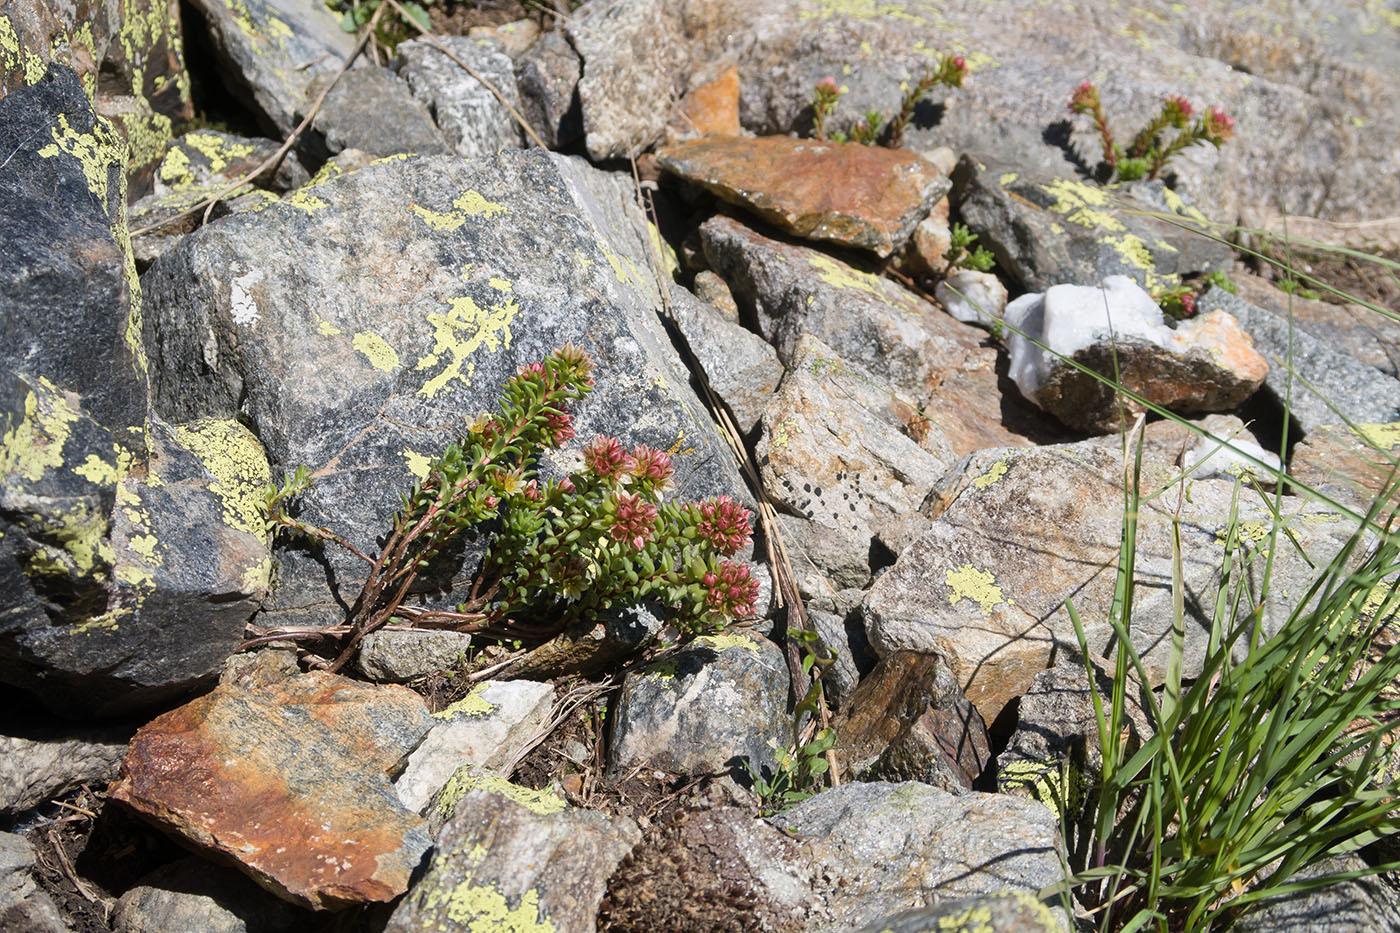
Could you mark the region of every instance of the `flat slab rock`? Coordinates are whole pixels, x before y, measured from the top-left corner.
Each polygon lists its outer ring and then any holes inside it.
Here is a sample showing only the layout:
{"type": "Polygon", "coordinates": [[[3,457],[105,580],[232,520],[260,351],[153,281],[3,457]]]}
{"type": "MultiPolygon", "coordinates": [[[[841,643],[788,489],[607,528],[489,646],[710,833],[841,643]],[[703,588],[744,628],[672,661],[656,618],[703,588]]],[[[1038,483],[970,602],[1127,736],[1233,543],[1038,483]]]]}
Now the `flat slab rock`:
{"type": "Polygon", "coordinates": [[[938,167],[910,150],[781,137],[710,136],[670,146],[657,152],[658,163],[669,172],[706,188],[726,201],[746,209],[787,232],[800,237],[871,250],[883,259],[903,244],[936,201],[946,193],[952,184],[938,167]]]}
{"type": "Polygon", "coordinates": [[[220,855],[277,895],[307,908],[338,909],[352,904],[386,902],[402,894],[431,843],[423,820],[401,805],[388,778],[433,723],[422,698],[402,686],[372,686],[316,671],[252,691],[223,687],[152,720],[134,736],[112,797],[194,847],[220,855]]]}

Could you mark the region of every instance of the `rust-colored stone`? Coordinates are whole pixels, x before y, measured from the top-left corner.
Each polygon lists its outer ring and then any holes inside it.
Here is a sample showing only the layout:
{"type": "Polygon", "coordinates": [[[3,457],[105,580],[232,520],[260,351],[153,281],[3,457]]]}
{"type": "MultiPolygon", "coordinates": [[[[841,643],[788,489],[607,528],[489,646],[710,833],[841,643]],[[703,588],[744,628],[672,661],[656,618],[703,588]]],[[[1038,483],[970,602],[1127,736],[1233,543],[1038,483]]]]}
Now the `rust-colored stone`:
{"type": "Polygon", "coordinates": [[[884,258],[904,243],[933,204],[951,187],[948,178],[934,164],[907,150],[779,137],[754,138],[711,136],[667,147],[656,154],[663,169],[706,188],[722,198],[797,236],[871,250],[884,258]]]}
{"type": "Polygon", "coordinates": [[[198,847],[230,860],[260,884],[289,901],[316,909],[335,909],[366,902],[386,902],[403,893],[430,843],[424,822],[401,805],[388,778],[433,722],[422,699],[405,687],[367,685],[318,671],[249,691],[225,686],[147,723],[133,738],[112,796],[148,819],[198,847]]]}
{"type": "Polygon", "coordinates": [[[689,92],[679,103],[673,126],[677,132],[677,139],[712,134],[735,136],[740,135],[739,103],[740,81],[737,67],[731,66],[713,80],[689,92]]]}

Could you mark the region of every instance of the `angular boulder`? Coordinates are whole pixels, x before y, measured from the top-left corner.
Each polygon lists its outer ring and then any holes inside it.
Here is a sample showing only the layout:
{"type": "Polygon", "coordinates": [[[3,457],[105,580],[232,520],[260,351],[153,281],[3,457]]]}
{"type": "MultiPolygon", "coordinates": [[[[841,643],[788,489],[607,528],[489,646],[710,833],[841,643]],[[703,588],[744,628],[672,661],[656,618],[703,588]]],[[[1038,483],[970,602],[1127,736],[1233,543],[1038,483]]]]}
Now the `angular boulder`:
{"type": "Polygon", "coordinates": [[[112,797],[195,848],[217,854],[284,899],[312,909],[340,909],[354,904],[387,902],[401,895],[431,844],[424,821],[401,805],[389,779],[433,722],[421,697],[400,686],[370,686],[317,671],[260,689],[222,688],[152,720],[134,736],[112,797]]]}
{"type": "Polygon", "coordinates": [[[1261,386],[1270,368],[1247,335],[1229,315],[1209,311],[1171,327],[1152,298],[1129,278],[1117,275],[1106,278],[1100,288],[1058,284],[1043,292],[1021,296],[1008,305],[1003,318],[1012,331],[1008,337],[1009,375],[1023,395],[1074,429],[1109,434],[1144,409],[1142,405],[1068,362],[1064,357],[1120,384],[1160,407],[1183,412],[1228,410],[1239,405],[1261,386]]]}
{"type": "MultiPolygon", "coordinates": [[[[406,79],[414,97],[431,113],[453,151],[466,158],[489,157],[504,149],[516,149],[522,146],[522,131],[504,104],[484,85],[427,39],[414,39],[399,45],[400,73],[406,79]]],[[[451,53],[464,61],[494,86],[510,104],[518,109],[519,99],[512,62],[497,39],[460,37],[439,39],[451,53]]],[[[436,150],[419,150],[424,154],[436,150]]]]}
{"type": "Polygon", "coordinates": [[[872,251],[883,259],[905,244],[919,222],[952,184],[937,166],[910,150],[779,137],[753,138],[713,135],[673,145],[657,152],[659,166],[678,177],[701,186],[794,236],[872,251]]]}

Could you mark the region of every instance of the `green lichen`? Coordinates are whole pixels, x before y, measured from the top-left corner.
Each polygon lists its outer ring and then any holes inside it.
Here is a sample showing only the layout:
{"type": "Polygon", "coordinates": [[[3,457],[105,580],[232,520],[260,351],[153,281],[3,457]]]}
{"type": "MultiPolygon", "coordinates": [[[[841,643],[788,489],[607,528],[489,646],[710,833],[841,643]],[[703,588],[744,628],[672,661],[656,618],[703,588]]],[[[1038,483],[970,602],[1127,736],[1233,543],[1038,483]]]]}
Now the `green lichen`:
{"type": "MultiPolygon", "coordinates": [[[[475,882],[476,871],[489,855],[488,850],[477,843],[469,851],[455,854],[451,877],[458,880],[448,889],[444,878],[431,875],[424,883],[427,889],[422,901],[423,910],[429,923],[437,916],[443,917],[457,929],[478,933],[555,933],[555,925],[540,914],[539,893],[534,887],[526,890],[515,907],[511,907],[504,894],[493,884],[475,882]]],[[[438,921],[436,929],[446,929],[446,925],[438,921]]]]}
{"type": "Polygon", "coordinates": [[[497,775],[481,771],[470,764],[457,769],[438,795],[437,809],[442,818],[450,817],[464,796],[471,791],[480,790],[501,795],[539,815],[548,815],[566,810],[569,806],[563,799],[547,790],[534,790],[516,785],[497,775]]]}
{"type": "Polygon", "coordinates": [[[439,711],[432,714],[433,718],[447,720],[455,719],[472,718],[488,715],[500,708],[487,700],[482,696],[489,685],[484,683],[476,686],[463,698],[439,711]]]}
{"type": "Polygon", "coordinates": [[[418,393],[433,399],[450,381],[459,380],[468,386],[475,369],[469,358],[485,345],[492,353],[510,346],[512,339],[511,325],[521,310],[514,300],[508,298],[483,310],[469,295],[449,299],[449,310],[445,313],[431,313],[426,316],[433,328],[434,348],[414,365],[415,372],[440,366],[436,375],[426,381],[418,393]]]}
{"type": "Polygon", "coordinates": [[[227,526],[261,538],[265,537],[262,491],[270,481],[270,471],[264,452],[255,437],[235,420],[202,419],[177,426],[175,432],[179,442],[197,456],[213,478],[207,487],[221,502],[221,518],[227,526]]]}
{"type": "Polygon", "coordinates": [[[78,413],[59,390],[46,379],[40,378],[41,393],[26,391],[23,416],[0,435],[0,475],[18,478],[33,483],[42,479],[48,470],[57,468],[63,464],[63,449],[71,434],[72,425],[78,420],[78,413]]]}
{"type": "Polygon", "coordinates": [[[985,490],[1005,476],[1008,470],[1008,458],[1004,457],[995,463],[984,473],[973,479],[971,485],[978,490],[985,490]]]}
{"type": "Polygon", "coordinates": [[[958,602],[964,599],[977,603],[984,614],[996,606],[1005,602],[1000,587],[996,584],[994,575],[989,572],[978,570],[970,564],[964,564],[961,568],[946,571],[945,581],[950,593],[949,597],[950,605],[956,606],[958,602]]]}

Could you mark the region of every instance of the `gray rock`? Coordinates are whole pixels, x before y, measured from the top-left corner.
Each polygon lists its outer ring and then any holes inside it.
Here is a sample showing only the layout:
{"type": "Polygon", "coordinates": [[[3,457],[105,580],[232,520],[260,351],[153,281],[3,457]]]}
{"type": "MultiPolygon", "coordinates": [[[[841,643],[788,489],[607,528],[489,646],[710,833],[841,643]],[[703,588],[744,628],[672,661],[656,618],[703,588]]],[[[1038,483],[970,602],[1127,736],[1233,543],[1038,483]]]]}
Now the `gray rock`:
{"type": "MultiPolygon", "coordinates": [[[[815,598],[830,611],[835,611],[835,593],[842,589],[867,587],[871,578],[872,532],[867,524],[834,524],[829,520],[778,513],[778,524],[786,552],[799,591],[809,602],[815,598]]],[[[797,497],[797,501],[806,502],[805,497],[797,497]]]]}
{"type": "Polygon", "coordinates": [[[803,553],[839,587],[865,585],[873,539],[895,556],[922,532],[927,522],[917,511],[955,457],[939,431],[920,421],[910,408],[859,367],[844,360],[815,337],[804,336],[794,346],[787,376],[764,410],[762,434],[754,450],[765,485],[776,505],[817,525],[797,542],[818,544],[803,553]],[[820,545],[812,539],[821,535],[830,536],[820,545]]]}
{"type": "Polygon", "coordinates": [[[721,771],[744,774],[743,758],[758,770],[774,763],[773,742],[786,746],[791,726],[785,712],[789,675],[780,649],[762,637],[750,634],[725,633],[697,638],[671,658],[654,663],[627,677],[615,714],[609,764],[610,773],[621,777],[639,765],[690,773],[721,771]]]}
{"type": "MultiPolygon", "coordinates": [[[[453,152],[422,103],[415,99],[406,82],[388,69],[370,66],[352,69],[341,77],[327,95],[313,122],[313,128],[322,135],[328,153],[333,154],[349,148],[359,149],[375,157],[385,157],[397,153],[444,154],[453,152]]],[[[315,100],[331,77],[323,76],[312,80],[307,89],[308,99],[315,100]]]]}
{"type": "Polygon", "coordinates": [[[386,928],[386,933],[413,933],[426,929],[457,933],[479,930],[546,929],[562,933],[580,933],[595,930],[595,919],[607,879],[621,859],[640,841],[640,832],[630,819],[572,808],[556,798],[548,801],[498,779],[497,783],[468,790],[457,805],[455,814],[437,835],[434,854],[425,875],[400,902],[386,928]]]}
{"type": "Polygon", "coordinates": [[[305,113],[305,86],[317,74],[335,72],[354,47],[356,37],[341,30],[337,16],[324,5],[300,0],[242,0],[236,5],[217,0],[195,0],[194,5],[208,25],[210,38],[224,70],[227,88],[240,103],[257,113],[283,137],[291,133],[305,113]]]}
{"type": "Polygon", "coordinates": [[[707,268],[696,273],[693,284],[694,294],[709,306],[725,320],[735,324],[740,324],[739,310],[732,293],[723,279],[707,268]]]}
{"type": "Polygon", "coordinates": [[[475,687],[465,698],[434,714],[435,723],[409,757],[403,771],[395,781],[395,789],[400,799],[411,811],[420,812],[462,765],[471,765],[488,770],[502,768],[520,751],[549,716],[555,692],[550,684],[519,680],[506,682],[487,681],[475,687]]]}
{"type": "Polygon", "coordinates": [[[290,933],[308,924],[308,914],[273,896],[235,870],[215,866],[197,858],[186,858],[162,867],[143,877],[117,900],[112,919],[114,933],[167,933],[178,930],[199,930],[203,933],[290,933]]]}
{"type": "Polygon", "coordinates": [[[783,373],[783,367],[772,347],[761,337],[722,316],[720,312],[678,285],[671,288],[672,308],[676,324],[688,347],[694,355],[711,387],[730,409],[740,432],[748,435],[757,425],[769,396],[775,391],[783,373]]]}
{"type": "MultiPolygon", "coordinates": [[[[697,498],[745,489],[730,452],[694,395],[658,318],[660,292],[648,269],[647,229],[626,182],[564,157],[534,150],[466,161],[453,157],[410,157],[367,166],[303,190],[256,213],[236,215],[202,228],[152,266],[145,276],[149,345],[157,364],[156,409],[185,416],[238,415],[254,428],[279,475],[302,463],[318,475],[316,487],[302,498],[302,520],[330,526],[371,552],[418,470],[443,450],[453,433],[496,404],[500,384],[518,368],[571,341],[588,350],[597,366],[595,391],[574,410],[581,440],[604,432],[673,452],[680,497],[697,498]]],[[[326,624],[355,599],[365,570],[355,557],[297,546],[278,551],[279,583],[266,606],[281,624],[326,624]]],[[[576,454],[562,452],[542,464],[548,472],[574,468],[576,454]]],[[[466,545],[466,574],[482,543],[466,545]]]]}
{"type": "Polygon", "coordinates": [[[31,844],[22,836],[6,832],[0,834],[0,925],[7,929],[32,933],[69,933],[70,927],[62,918],[57,907],[47,893],[39,889],[31,874],[37,860],[31,844]]]}
{"type": "Polygon", "coordinates": [[[972,793],[956,795],[918,782],[898,783],[852,783],[830,789],[768,820],[802,840],[805,852],[817,867],[815,889],[826,899],[833,921],[816,929],[847,931],[912,906],[923,906],[945,897],[992,894],[1008,890],[1032,893],[1063,879],[1058,825],[1052,812],[1039,804],[1003,795],[972,793]]]}
{"type": "Polygon", "coordinates": [[[809,626],[821,636],[822,642],[835,656],[834,662],[822,670],[823,689],[826,701],[833,710],[841,710],[846,708],[863,672],[873,665],[873,660],[863,628],[857,620],[848,620],[846,616],[808,607],[807,615],[809,626]]]}
{"type": "MultiPolygon", "coordinates": [[[[1123,466],[1120,455],[1091,442],[1026,450],[991,450],[972,455],[935,496],[948,505],[926,531],[871,588],[863,608],[869,641],[881,657],[902,648],[944,656],[984,721],[993,722],[1009,700],[1021,696],[1058,651],[1077,656],[1078,643],[1064,605],[1071,597],[1086,629],[1090,650],[1098,657],[1112,639],[1105,618],[1112,602],[1123,517],[1123,466]]],[[[1133,616],[1134,642],[1155,685],[1165,676],[1171,624],[1171,520],[1180,499],[1182,558],[1187,618],[1184,669],[1187,678],[1199,671],[1206,645],[1235,483],[1218,480],[1191,481],[1183,498],[1171,489],[1141,509],[1137,540],[1137,595],[1133,616]]],[[[1322,567],[1355,527],[1341,515],[1313,503],[1284,499],[1283,522],[1261,619],[1266,632],[1275,632],[1316,574],[1300,552],[1322,567]]],[[[1239,499],[1240,534],[1247,566],[1235,568],[1257,587],[1264,568],[1272,505],[1248,490],[1239,499]]],[[[1148,494],[1169,484],[1177,468],[1160,462],[1143,465],[1142,489],[1148,494]]]]}
{"type": "Polygon", "coordinates": [[[266,643],[253,650],[236,653],[227,659],[220,674],[219,685],[234,687],[243,690],[255,690],[295,676],[302,672],[298,659],[299,650],[295,642],[290,640],[266,643]]]}
{"type": "Polygon", "coordinates": [[[682,81],[693,52],[685,40],[684,29],[674,5],[661,0],[595,0],[580,7],[565,23],[566,35],[582,61],[582,75],[577,84],[588,156],[596,161],[639,155],[662,135],[673,103],[683,91],[682,81]]]}
{"type": "MultiPolygon", "coordinates": [[[[521,130],[509,111],[490,90],[426,39],[415,39],[399,44],[400,72],[406,79],[414,95],[429,111],[456,154],[467,158],[489,157],[504,149],[517,149],[523,146],[521,130]]],[[[487,38],[445,37],[438,40],[493,85],[510,104],[518,108],[519,99],[512,62],[502,50],[499,40],[487,38]]]]}
{"type": "MultiPolygon", "coordinates": [[[[1393,377],[1400,377],[1400,322],[1373,309],[1357,303],[1338,304],[1328,300],[1316,300],[1286,293],[1264,278],[1236,270],[1231,278],[1239,297],[1251,304],[1286,319],[1291,316],[1296,326],[1335,350],[1341,351],[1393,377]]],[[[1293,253],[1293,265],[1306,269],[1308,260],[1293,253]]]]}
{"type": "Polygon", "coordinates": [[[1270,369],[1237,323],[1227,313],[1205,312],[1172,326],[1148,293],[1126,276],[1110,275],[1098,286],[1054,285],[1042,293],[1025,294],[1007,305],[1003,320],[1012,331],[1006,339],[1010,361],[1007,373],[1023,395],[1075,429],[1107,434],[1117,432],[1146,408],[1093,375],[1114,379],[1148,402],[1175,411],[1221,411],[1238,407],[1261,385],[1270,369]],[[1087,367],[1092,373],[1081,371],[1074,363],[1087,367]]]}
{"type": "Polygon", "coordinates": [[[86,783],[105,784],[115,778],[125,751],[124,737],[115,734],[64,738],[29,738],[17,736],[0,736],[0,810],[11,812],[27,810],[61,795],[86,783]]]}
{"type": "MultiPolygon", "coordinates": [[[[1238,919],[1231,928],[1246,933],[1286,933],[1302,930],[1319,933],[1393,933],[1400,930],[1400,895],[1392,876],[1372,876],[1337,883],[1264,901],[1255,906],[1238,919]]],[[[1357,854],[1328,859],[1294,876],[1294,881],[1320,877],[1325,874],[1363,870],[1368,866],[1357,854]]]]}
{"type": "MultiPolygon", "coordinates": [[[[982,346],[985,332],[955,320],[890,281],[862,271],[817,250],[770,239],[727,217],[718,215],[700,226],[705,257],[711,268],[727,281],[739,305],[742,319],[773,344],[785,366],[792,368],[797,339],[804,334],[820,339],[843,361],[863,368],[896,400],[908,405],[911,428],[922,420],[941,430],[957,455],[986,447],[1027,444],[1023,424],[1007,413],[1018,411],[1019,399],[1006,406],[998,386],[995,349],[982,346]]],[[[1028,404],[1023,410],[1038,424],[1045,418],[1028,404]]]]}
{"type": "Polygon", "coordinates": [[[1219,288],[1212,288],[1197,301],[1200,311],[1222,309],[1235,317],[1270,365],[1264,388],[1281,404],[1291,396],[1290,413],[1304,434],[1322,425],[1336,424],[1344,420],[1359,423],[1382,424],[1400,420],[1400,382],[1323,343],[1298,327],[1290,329],[1288,320],[1256,307],[1219,288]]]}
{"type": "Polygon", "coordinates": [[[1181,276],[1229,266],[1231,254],[1226,245],[1146,213],[1154,212],[1177,217],[1179,223],[1194,224],[1204,215],[1158,182],[1109,189],[1083,179],[1024,171],[1014,164],[965,155],[955,171],[953,200],[968,227],[978,236],[977,244],[993,251],[999,267],[1029,291],[1042,291],[1057,284],[1094,285],[1110,275],[1126,275],[1150,291],[1180,284],[1181,276]]]}
{"type": "Polygon", "coordinates": [[[1057,914],[1033,895],[1022,891],[1008,891],[973,897],[941,900],[934,906],[905,911],[864,926],[856,933],[941,933],[948,930],[978,929],[992,933],[1057,933],[1066,928],[1066,918],[1061,914],[1057,914]]]}
{"type": "Polygon", "coordinates": [[[999,332],[996,324],[1002,317],[1007,304],[1008,291],[997,276],[991,273],[965,269],[954,269],[935,287],[935,297],[947,312],[958,320],[988,328],[995,334],[999,332]]]}
{"type": "Polygon", "coordinates": [[[556,149],[567,147],[583,134],[582,114],[577,93],[582,63],[562,31],[555,30],[545,34],[528,49],[515,63],[521,113],[549,147],[556,149]]]}
{"type": "Polygon", "coordinates": [[[428,673],[453,668],[472,644],[471,634],[451,631],[419,630],[380,630],[365,637],[361,643],[357,663],[362,673],[369,679],[380,682],[405,682],[428,673]]]}

